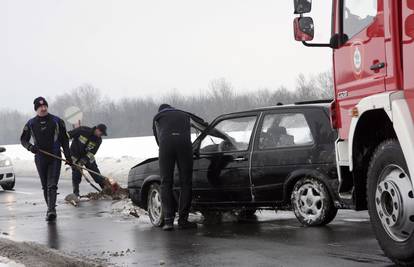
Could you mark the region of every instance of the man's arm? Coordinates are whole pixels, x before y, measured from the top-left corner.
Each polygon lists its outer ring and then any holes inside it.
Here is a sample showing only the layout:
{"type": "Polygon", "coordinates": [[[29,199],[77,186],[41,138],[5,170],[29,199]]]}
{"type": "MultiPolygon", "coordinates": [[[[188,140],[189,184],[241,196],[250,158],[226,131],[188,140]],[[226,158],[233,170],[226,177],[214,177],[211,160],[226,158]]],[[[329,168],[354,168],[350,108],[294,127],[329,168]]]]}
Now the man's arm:
{"type": "Polygon", "coordinates": [[[157,145],[159,145],[159,143],[157,129],[156,123],[157,123],[154,118],[153,125],[153,132],[157,145]]]}
{"type": "Polygon", "coordinates": [[[22,146],[32,153],[36,154],[38,151],[37,147],[30,142],[31,136],[31,132],[29,124],[27,122],[23,129],[20,139],[22,146]]]}
{"type": "Polygon", "coordinates": [[[89,149],[87,148],[85,157],[81,158],[80,160],[81,162],[86,164],[87,162],[92,163],[95,161],[95,156],[102,142],[102,141],[100,138],[99,141],[97,141],[94,147],[95,148],[89,149]]]}
{"type": "Polygon", "coordinates": [[[59,120],[59,129],[60,129],[58,138],[60,143],[63,150],[63,152],[67,161],[72,162],[70,150],[69,145],[69,134],[67,133],[65,124],[63,120],[59,120]]]}

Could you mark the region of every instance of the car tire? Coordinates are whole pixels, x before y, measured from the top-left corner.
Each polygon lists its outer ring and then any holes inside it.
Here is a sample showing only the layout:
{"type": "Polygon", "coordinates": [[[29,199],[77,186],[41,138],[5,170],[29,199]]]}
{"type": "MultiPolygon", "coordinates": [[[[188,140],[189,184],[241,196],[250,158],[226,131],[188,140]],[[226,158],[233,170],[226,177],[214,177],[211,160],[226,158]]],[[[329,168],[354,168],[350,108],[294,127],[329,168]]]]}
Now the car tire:
{"type": "Polygon", "coordinates": [[[15,186],[15,181],[12,182],[4,185],[2,185],[2,188],[5,190],[13,190],[13,189],[15,186]]]}
{"type": "Polygon", "coordinates": [[[291,194],[291,202],[295,215],[299,222],[305,226],[322,226],[331,222],[336,216],[338,210],[335,206],[332,198],[326,185],[318,179],[307,177],[305,177],[296,182],[296,183],[291,194]]]}
{"type": "Polygon", "coordinates": [[[368,169],[367,182],[367,194],[368,208],[371,220],[372,227],[380,246],[389,258],[399,265],[406,266],[414,266],[414,199],[412,182],[408,170],[404,155],[399,142],[394,139],[382,142],[377,148],[373,155],[368,169]]]}
{"type": "Polygon", "coordinates": [[[150,185],[148,192],[147,205],[147,209],[150,220],[153,225],[157,227],[162,227],[165,223],[163,210],[162,205],[161,192],[160,185],[156,183],[154,183],[150,185]]]}

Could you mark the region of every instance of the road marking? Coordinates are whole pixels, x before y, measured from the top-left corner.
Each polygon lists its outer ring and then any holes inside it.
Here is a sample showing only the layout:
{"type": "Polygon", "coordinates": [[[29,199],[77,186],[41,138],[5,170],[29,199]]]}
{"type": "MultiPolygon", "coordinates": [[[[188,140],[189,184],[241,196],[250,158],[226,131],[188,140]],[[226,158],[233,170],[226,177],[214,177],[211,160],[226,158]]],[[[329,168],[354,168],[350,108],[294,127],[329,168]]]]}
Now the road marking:
{"type": "Polygon", "coordinates": [[[12,193],[23,194],[28,195],[32,195],[34,194],[29,192],[17,191],[5,190],[3,191],[12,193]]]}

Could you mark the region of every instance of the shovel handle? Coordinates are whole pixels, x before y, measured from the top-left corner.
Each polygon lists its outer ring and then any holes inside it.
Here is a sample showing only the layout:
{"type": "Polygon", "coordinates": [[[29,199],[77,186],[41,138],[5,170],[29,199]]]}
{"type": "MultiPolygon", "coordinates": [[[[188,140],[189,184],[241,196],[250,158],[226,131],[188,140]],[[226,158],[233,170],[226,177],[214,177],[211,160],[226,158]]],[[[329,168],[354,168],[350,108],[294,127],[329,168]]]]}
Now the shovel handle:
{"type": "Polygon", "coordinates": [[[106,177],[99,173],[89,169],[85,167],[75,163],[71,163],[67,160],[57,156],[53,154],[43,150],[39,149],[40,152],[46,155],[59,160],[63,162],[67,163],[72,166],[76,167],[80,169],[85,170],[89,172],[99,176],[105,179],[110,180],[108,177],[106,177]]]}

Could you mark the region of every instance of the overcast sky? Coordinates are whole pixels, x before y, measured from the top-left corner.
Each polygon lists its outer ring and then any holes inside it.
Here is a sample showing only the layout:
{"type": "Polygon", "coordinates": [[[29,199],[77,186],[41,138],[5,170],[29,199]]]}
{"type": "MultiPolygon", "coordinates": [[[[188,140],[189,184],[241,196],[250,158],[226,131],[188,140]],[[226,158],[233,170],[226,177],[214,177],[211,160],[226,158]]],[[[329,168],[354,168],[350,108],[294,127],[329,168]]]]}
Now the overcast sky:
{"type": "MultiPolygon", "coordinates": [[[[169,92],[174,88],[185,94],[197,93],[207,89],[211,80],[224,77],[240,91],[262,88],[276,88],[281,85],[292,87],[298,73],[313,74],[331,69],[331,50],[324,48],[306,48],[293,40],[292,24],[293,16],[293,0],[82,0],[0,0],[0,108],[14,108],[27,112],[32,111],[32,99],[41,94],[49,98],[86,83],[92,84],[110,98],[118,99],[122,97],[141,96],[158,97],[169,92]]],[[[325,41],[329,40],[330,8],[326,0],[315,0],[313,15],[316,19],[316,28],[318,39],[325,41]]]]}

